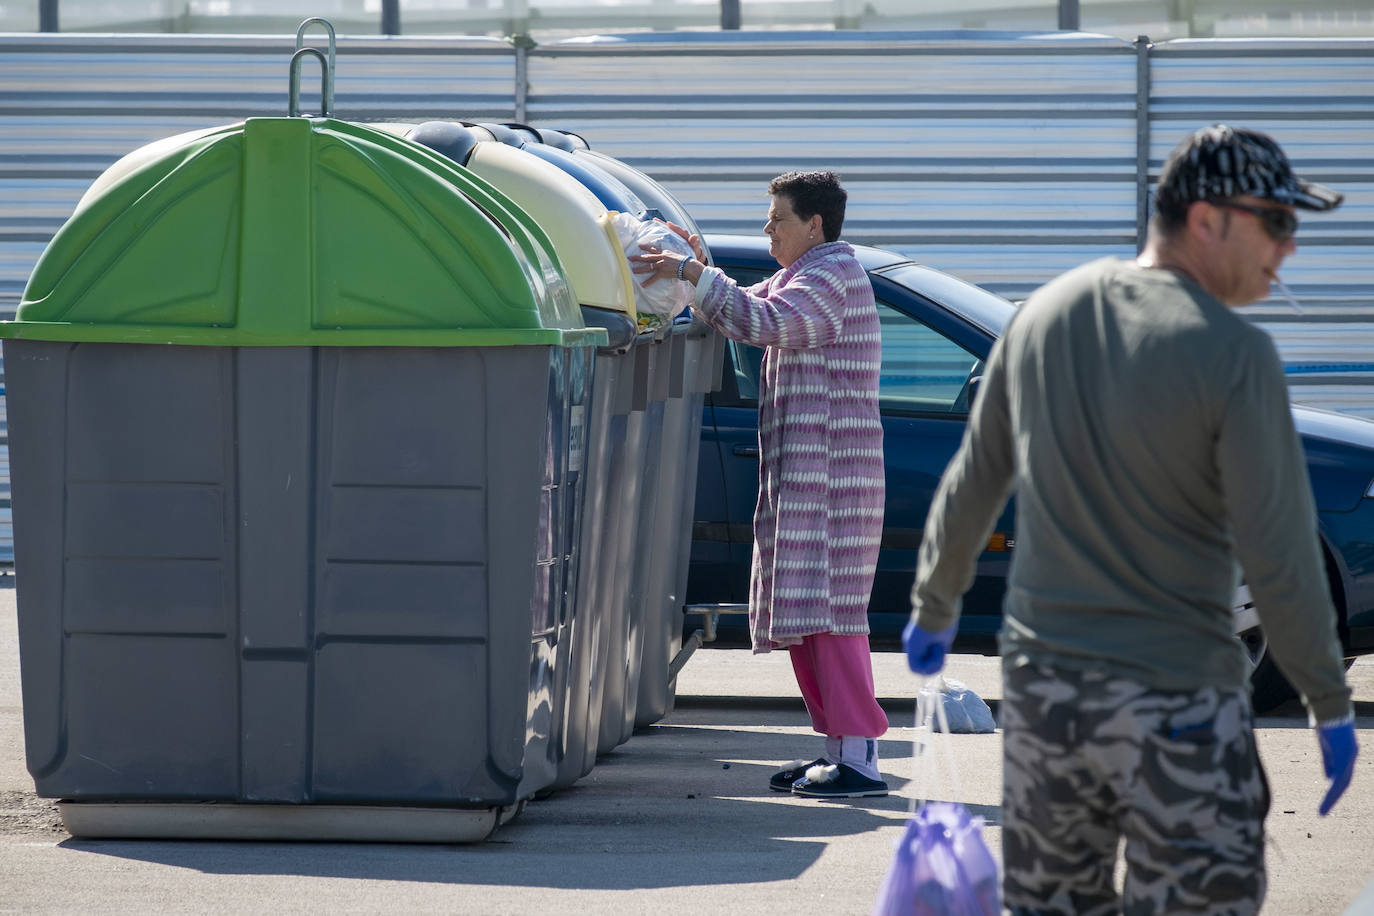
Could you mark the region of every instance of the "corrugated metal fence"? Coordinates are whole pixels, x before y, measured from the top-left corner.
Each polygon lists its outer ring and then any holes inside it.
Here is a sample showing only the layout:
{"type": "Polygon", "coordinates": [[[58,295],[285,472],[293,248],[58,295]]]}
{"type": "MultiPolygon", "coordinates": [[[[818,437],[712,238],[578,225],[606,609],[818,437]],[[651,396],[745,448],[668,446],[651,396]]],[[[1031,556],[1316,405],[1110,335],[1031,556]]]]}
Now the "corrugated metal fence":
{"type": "MultiPolygon", "coordinates": [[[[679,32],[571,40],[529,49],[491,38],[340,38],[335,113],[349,120],[516,120],[579,131],[597,148],[638,166],[673,189],[708,231],[753,231],[762,226],[767,179],[790,168],[826,167],[840,171],[851,193],[846,238],[885,246],[1014,298],[1086,258],[1133,255],[1142,237],[1150,182],[1173,144],[1197,125],[1225,120],[1270,131],[1283,143],[1301,173],[1344,190],[1348,203],[1334,214],[1307,219],[1284,276],[1305,312],[1272,299],[1247,313],[1273,333],[1290,368],[1295,399],[1374,417],[1374,83],[1374,40],[1181,40],[1152,45],[1100,36],[1055,33],[679,32]]],[[[0,34],[0,314],[11,313],[38,255],[93,179],[118,157],[145,143],[185,130],[256,116],[285,114],[291,38],[212,36],[105,36],[0,34]]],[[[316,105],[318,81],[307,67],[304,103],[316,105]]]]}

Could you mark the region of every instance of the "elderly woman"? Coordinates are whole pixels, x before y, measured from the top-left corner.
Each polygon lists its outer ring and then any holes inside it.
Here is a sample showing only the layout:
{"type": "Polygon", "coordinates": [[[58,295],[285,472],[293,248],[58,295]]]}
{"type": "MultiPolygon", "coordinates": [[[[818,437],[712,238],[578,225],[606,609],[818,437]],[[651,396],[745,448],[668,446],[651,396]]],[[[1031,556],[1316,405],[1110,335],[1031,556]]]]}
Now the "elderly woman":
{"type": "MultiPolygon", "coordinates": [[[[760,481],[755,515],[749,613],[754,652],[786,647],[814,729],[826,736],[825,753],[815,761],[790,763],[770,779],[770,788],[819,799],[880,796],[888,791],[879,771],[876,740],[889,725],[874,696],[867,614],[883,523],[884,471],[878,390],[881,349],[879,322],[871,286],[850,245],[839,240],[847,196],[834,172],[791,172],[775,178],[768,187],[772,200],[764,230],[781,271],[747,289],[699,260],[651,248],[635,258],[635,272],[650,279],[683,279],[696,287],[694,313],[731,339],[765,348],[759,390],[760,481]]],[[[701,259],[700,239],[686,238],[701,259]]]]}

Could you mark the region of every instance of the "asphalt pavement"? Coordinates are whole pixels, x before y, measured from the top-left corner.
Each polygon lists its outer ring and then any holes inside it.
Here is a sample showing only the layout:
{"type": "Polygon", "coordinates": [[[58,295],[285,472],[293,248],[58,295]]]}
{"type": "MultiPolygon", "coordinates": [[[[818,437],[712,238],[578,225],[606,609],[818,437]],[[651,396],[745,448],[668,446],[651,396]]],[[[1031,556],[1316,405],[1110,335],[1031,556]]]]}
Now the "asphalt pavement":
{"type": "MultiPolygon", "coordinates": [[[[897,652],[874,653],[877,690],[893,726],[881,742],[882,768],[894,792],[888,798],[822,803],[768,791],[767,778],[779,763],[819,752],[783,653],[755,657],[742,648],[698,651],[679,676],[677,709],[600,760],[593,772],[569,789],[533,803],[485,842],[469,845],[78,840],[65,834],[52,803],[35,797],[24,763],[13,576],[0,580],[0,913],[383,913],[560,914],[868,914],[910,806],[915,682],[897,652]]],[[[1268,836],[1269,914],[1374,914],[1374,658],[1351,668],[1362,748],[1352,788],[1331,816],[1320,819],[1315,812],[1325,787],[1316,741],[1296,702],[1259,721],[1259,743],[1274,797],[1268,836]]],[[[922,795],[960,801],[986,820],[985,838],[999,859],[1000,734],[947,736],[958,775],[922,776],[922,795]]],[[[962,681],[996,708],[1001,691],[996,658],[961,654],[951,659],[946,676],[962,681]]]]}

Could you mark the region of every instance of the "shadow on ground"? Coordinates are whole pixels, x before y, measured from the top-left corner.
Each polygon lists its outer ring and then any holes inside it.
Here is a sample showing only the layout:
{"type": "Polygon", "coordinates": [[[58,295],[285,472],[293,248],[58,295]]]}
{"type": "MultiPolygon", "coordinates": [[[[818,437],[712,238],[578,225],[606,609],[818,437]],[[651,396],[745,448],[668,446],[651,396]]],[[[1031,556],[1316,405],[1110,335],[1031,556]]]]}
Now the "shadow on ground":
{"type": "MultiPolygon", "coordinates": [[[[59,845],[70,852],[149,862],[207,873],[359,878],[479,886],[625,890],[692,886],[708,874],[713,885],[793,880],[812,867],[833,839],[881,829],[897,830],[905,821],[909,801],[898,794],[905,783],[897,779],[890,797],[823,803],[768,791],[767,779],[780,760],[792,759],[798,736],[743,728],[667,725],[650,728],[599,760],[594,771],[570,788],[529,804],[522,814],[484,843],[468,845],[339,844],[68,839],[59,845]]],[[[971,807],[991,825],[1001,821],[996,807],[971,807]]],[[[910,754],[907,742],[891,742],[883,753],[910,754]]]]}

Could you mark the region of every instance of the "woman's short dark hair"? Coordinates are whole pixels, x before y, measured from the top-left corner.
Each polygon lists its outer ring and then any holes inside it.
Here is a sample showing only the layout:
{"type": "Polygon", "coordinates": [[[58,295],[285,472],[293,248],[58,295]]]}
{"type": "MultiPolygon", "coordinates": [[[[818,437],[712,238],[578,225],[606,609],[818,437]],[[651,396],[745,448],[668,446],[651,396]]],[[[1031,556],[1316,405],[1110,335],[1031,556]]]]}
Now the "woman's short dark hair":
{"type": "Polygon", "coordinates": [[[787,198],[795,214],[804,221],[817,214],[821,216],[824,239],[828,242],[839,240],[844,219],[847,194],[840,184],[838,176],[833,171],[792,171],[778,176],[769,183],[768,192],[771,196],[782,196],[787,198]]]}

